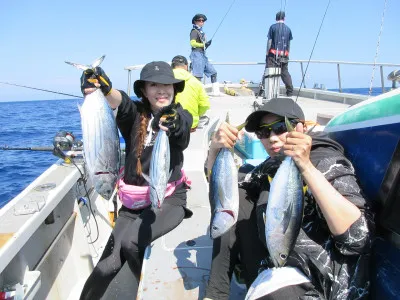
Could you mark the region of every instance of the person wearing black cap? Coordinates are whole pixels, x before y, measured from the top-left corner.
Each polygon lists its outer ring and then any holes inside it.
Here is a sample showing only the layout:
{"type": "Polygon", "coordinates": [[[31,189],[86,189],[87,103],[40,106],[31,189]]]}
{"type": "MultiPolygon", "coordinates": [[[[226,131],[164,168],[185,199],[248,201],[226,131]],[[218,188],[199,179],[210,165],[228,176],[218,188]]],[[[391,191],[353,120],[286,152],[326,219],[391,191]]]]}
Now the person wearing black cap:
{"type": "Polygon", "coordinates": [[[176,102],[181,104],[184,109],[188,110],[191,114],[193,118],[192,131],[195,131],[198,125],[200,116],[203,116],[210,107],[210,103],[209,98],[203,86],[192,74],[188,72],[188,63],[187,58],[181,55],[176,55],[172,60],[171,66],[173,70],[175,78],[180,79],[185,81],[185,87],[183,91],[176,96],[176,102]]]}
{"type": "MultiPolygon", "coordinates": [[[[269,155],[265,161],[256,167],[245,165],[239,170],[239,216],[236,225],[219,238],[214,240],[212,265],[210,275],[209,284],[206,290],[206,299],[228,299],[231,276],[240,256],[241,276],[249,288],[261,271],[270,278],[261,285],[254,286],[263,296],[256,299],[363,299],[368,297],[370,283],[368,266],[374,229],[373,215],[370,204],[363,196],[351,163],[344,155],[342,146],[328,137],[326,133],[318,132],[306,133],[307,128],[304,124],[304,114],[300,106],[289,98],[273,98],[259,109],[248,116],[245,128],[249,132],[255,132],[269,155]],[[290,156],[296,164],[303,178],[305,207],[301,228],[294,247],[290,253],[285,265],[279,272],[282,276],[276,277],[266,246],[265,237],[265,214],[270,184],[284,156],[290,156]],[[296,130],[288,133],[284,119],[285,115],[296,130]]],[[[214,135],[210,147],[207,168],[211,169],[219,149],[223,147],[232,148],[237,140],[239,134],[236,128],[224,122],[214,135]]]]}
{"type": "Polygon", "coordinates": [[[292,33],[290,28],[284,23],[285,19],[285,11],[279,11],[276,15],[276,23],[270,26],[268,33],[268,37],[266,55],[266,71],[264,75],[267,76],[268,74],[268,68],[274,68],[278,67],[281,68],[281,77],[286,87],[286,96],[293,96],[293,88],[292,79],[290,74],[288,70],[288,66],[290,47],[291,40],[293,39],[292,33]]]}
{"type": "Polygon", "coordinates": [[[203,30],[204,23],[207,21],[207,17],[203,14],[196,14],[192,19],[192,23],[193,27],[190,32],[190,43],[192,50],[190,56],[192,67],[192,74],[201,81],[204,73],[207,77],[211,77],[211,82],[213,85],[213,92],[216,96],[218,93],[217,72],[214,67],[209,61],[204,51],[212,44],[212,40],[207,41],[206,36],[203,30]]]}
{"type": "Polygon", "coordinates": [[[188,186],[187,179],[182,170],[183,162],[183,151],[189,144],[192,121],[192,115],[175,102],[175,96],[184,89],[185,82],[174,77],[172,69],[168,63],[160,61],[155,61],[145,65],[140,74],[140,79],[134,82],[134,92],[142,101],[132,101],[126,93],[112,88],[111,82],[103,70],[99,66],[94,71],[85,71],[81,78],[81,89],[84,94],[93,92],[96,88],[100,88],[105,96],[111,108],[117,109],[116,118],[117,124],[126,144],[126,154],[123,177],[119,181],[118,195],[122,203],[117,219],[109,240],[101,257],[85,284],[79,299],[100,299],[106,291],[109,284],[126,262],[139,283],[144,252],[145,248],[153,241],[177,227],[183,219],[191,216],[192,212],[186,208],[186,193],[188,186]],[[166,197],[159,210],[153,210],[150,205],[148,184],[141,174],[149,174],[150,161],[156,136],[159,130],[165,130],[169,136],[170,150],[170,170],[171,174],[167,188],[171,195],[166,197]],[[93,77],[97,78],[93,84],[93,77]]]}

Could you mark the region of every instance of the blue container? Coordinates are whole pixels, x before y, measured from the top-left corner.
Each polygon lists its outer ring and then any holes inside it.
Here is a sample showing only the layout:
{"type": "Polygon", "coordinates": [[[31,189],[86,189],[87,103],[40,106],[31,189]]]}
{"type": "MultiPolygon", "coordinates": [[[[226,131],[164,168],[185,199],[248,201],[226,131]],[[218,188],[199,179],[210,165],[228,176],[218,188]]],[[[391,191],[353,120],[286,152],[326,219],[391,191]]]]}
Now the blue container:
{"type": "Polygon", "coordinates": [[[239,141],[235,144],[235,149],[242,153],[246,159],[257,159],[265,160],[268,156],[268,155],[264,147],[259,139],[253,134],[252,134],[245,132],[241,140],[237,140],[239,141]]]}

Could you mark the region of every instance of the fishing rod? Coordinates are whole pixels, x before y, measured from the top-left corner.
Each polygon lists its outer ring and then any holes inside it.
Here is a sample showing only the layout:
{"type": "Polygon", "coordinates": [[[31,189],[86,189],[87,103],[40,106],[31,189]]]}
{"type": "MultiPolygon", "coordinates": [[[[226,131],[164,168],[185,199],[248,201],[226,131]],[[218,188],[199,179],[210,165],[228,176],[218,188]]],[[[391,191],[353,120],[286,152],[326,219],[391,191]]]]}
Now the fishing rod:
{"type": "Polygon", "coordinates": [[[21,151],[53,151],[54,147],[49,147],[45,146],[41,147],[10,147],[6,145],[4,146],[0,146],[0,150],[4,150],[21,151]]]}
{"type": "Polygon", "coordinates": [[[65,93],[63,93],[54,91],[43,89],[33,87],[22,85],[6,82],[4,82],[0,81],[0,84],[4,84],[14,86],[26,88],[31,89],[43,91],[47,92],[52,93],[63,95],[70,96],[78,98],[82,98],[84,97],[65,93]]]}
{"type": "Polygon", "coordinates": [[[224,20],[231,9],[233,5],[236,0],[233,0],[233,1],[230,6],[224,17],[222,19],[216,30],[210,40],[212,40],[216,34],[224,20]]]}

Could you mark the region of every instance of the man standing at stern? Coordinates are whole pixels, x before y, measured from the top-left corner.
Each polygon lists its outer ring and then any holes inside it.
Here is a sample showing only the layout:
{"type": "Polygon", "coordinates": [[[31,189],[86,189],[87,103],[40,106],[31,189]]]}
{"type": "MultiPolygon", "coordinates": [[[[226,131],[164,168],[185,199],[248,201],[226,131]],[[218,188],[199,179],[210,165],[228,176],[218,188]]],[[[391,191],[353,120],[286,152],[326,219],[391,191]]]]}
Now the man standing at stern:
{"type": "MultiPolygon", "coordinates": [[[[281,77],[286,87],[286,95],[289,97],[293,95],[293,87],[291,75],[289,74],[288,67],[289,56],[290,46],[290,41],[293,39],[291,29],[284,23],[285,19],[285,11],[279,11],[276,15],[276,23],[270,26],[268,33],[267,51],[266,60],[266,68],[281,68],[281,77]]],[[[268,70],[266,70],[265,75],[268,74],[268,70]]]]}

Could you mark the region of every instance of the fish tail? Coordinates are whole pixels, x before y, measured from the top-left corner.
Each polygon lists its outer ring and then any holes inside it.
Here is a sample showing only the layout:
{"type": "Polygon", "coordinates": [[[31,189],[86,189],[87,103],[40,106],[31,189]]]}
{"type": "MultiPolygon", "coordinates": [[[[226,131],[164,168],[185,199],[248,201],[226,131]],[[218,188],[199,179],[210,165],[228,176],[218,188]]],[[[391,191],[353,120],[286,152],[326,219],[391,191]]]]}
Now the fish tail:
{"type": "Polygon", "coordinates": [[[285,116],[285,124],[288,130],[288,132],[294,131],[294,129],[288,118],[285,116]]]}
{"type": "Polygon", "coordinates": [[[236,125],[236,129],[239,131],[243,129],[247,124],[247,122],[245,122],[241,124],[237,126],[236,125]]]}

